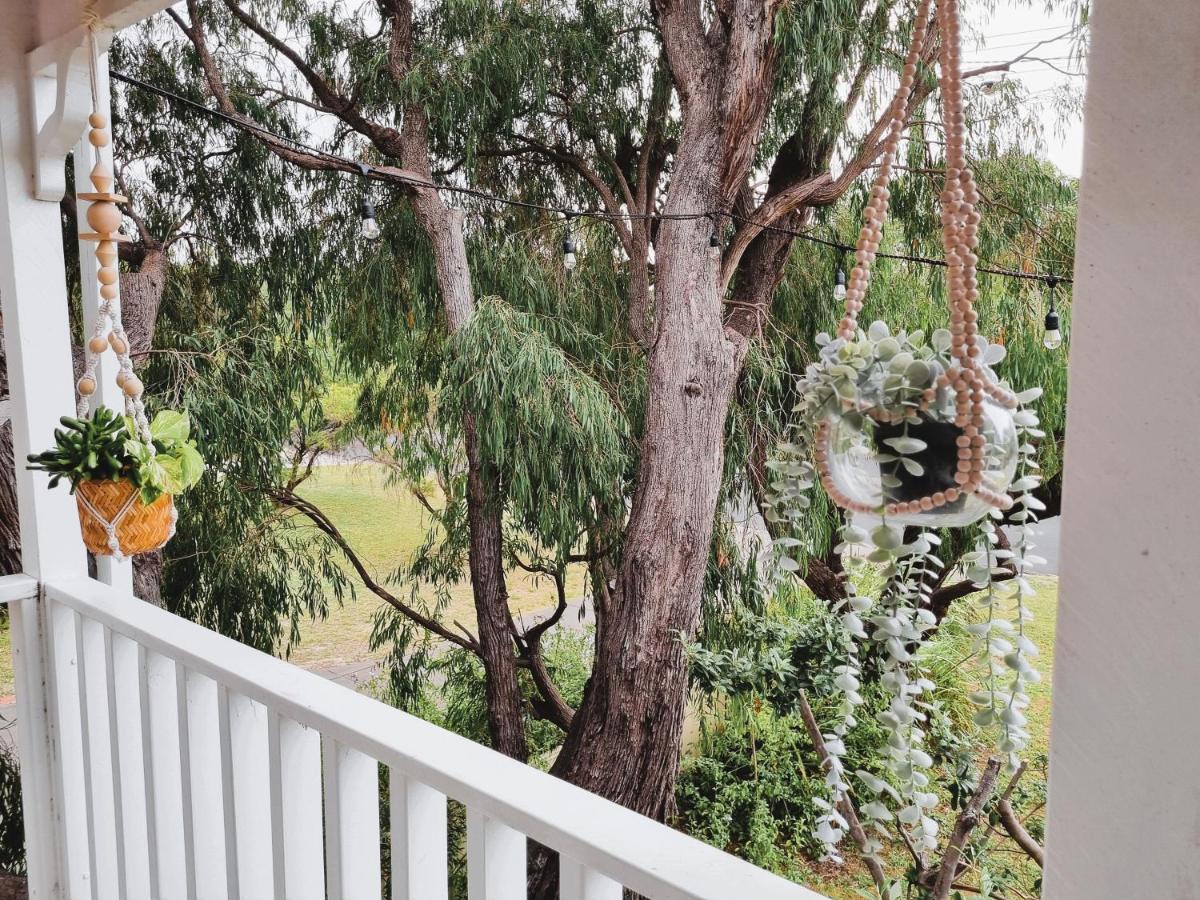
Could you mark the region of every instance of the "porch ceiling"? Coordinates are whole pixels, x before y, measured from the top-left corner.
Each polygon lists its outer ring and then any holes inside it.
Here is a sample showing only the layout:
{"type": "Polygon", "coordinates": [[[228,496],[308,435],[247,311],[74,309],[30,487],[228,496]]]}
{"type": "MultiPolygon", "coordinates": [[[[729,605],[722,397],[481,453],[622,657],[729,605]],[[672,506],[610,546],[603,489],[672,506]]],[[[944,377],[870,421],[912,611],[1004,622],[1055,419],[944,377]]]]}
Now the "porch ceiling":
{"type": "MultiPolygon", "coordinates": [[[[82,0],[23,0],[15,5],[26,10],[27,21],[32,21],[34,25],[27,50],[54,43],[81,26],[82,0]]],[[[97,0],[96,11],[102,20],[115,30],[129,26],[171,5],[175,0],[97,0]]]]}

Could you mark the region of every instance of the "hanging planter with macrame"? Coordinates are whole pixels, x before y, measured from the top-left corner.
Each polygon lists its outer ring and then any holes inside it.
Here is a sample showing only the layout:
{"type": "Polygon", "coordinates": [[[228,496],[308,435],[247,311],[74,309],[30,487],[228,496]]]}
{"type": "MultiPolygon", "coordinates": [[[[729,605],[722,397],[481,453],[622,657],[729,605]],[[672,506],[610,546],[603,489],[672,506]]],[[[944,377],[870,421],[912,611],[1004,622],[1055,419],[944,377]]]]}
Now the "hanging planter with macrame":
{"type": "Polygon", "coordinates": [[[77,501],[83,539],[91,553],[121,558],[160,549],[173,535],[177,516],[172,498],[200,480],[205,464],[191,439],[188,414],[165,409],[149,422],[143,400],[144,386],[133,370],[128,338],[121,322],[117,244],[130,239],[119,232],[123,217],[117,205],[127,199],[113,192],[114,177],[100,150],[111,142],[107,117],[99,110],[95,32],[98,22],[90,3],[87,7],[90,42],[93,108],[88,136],[95,160],[90,176],[95,191],[77,195],[88,204],[85,220],[93,230],[79,234],[83,240],[95,242],[99,303],[94,330],[86,344],[85,369],[77,383],[78,403],[75,417],[62,417],[54,449],[28,457],[29,468],[51,473],[50,487],[67,478],[77,501]],[[124,399],[124,416],[104,406],[91,407],[98,388],[97,373],[100,356],[111,349],[119,363],[115,381],[124,399]]]}
{"type": "MultiPolygon", "coordinates": [[[[1006,355],[1002,344],[990,344],[979,332],[975,303],[978,296],[976,247],[980,219],[974,174],[965,164],[961,74],[943,59],[941,85],[946,134],[945,183],[940,198],[949,318],[948,327],[931,332],[894,330],[878,320],[864,328],[858,323],[888,212],[890,183],[928,23],[929,3],[922,3],[898,90],[892,102],[882,156],[856,245],[855,264],[845,289],[845,310],[834,337],[818,335],[819,355],[799,380],[804,447],[784,448],[810,455],[820,481],[834,504],[859,515],[880,517],[897,524],[937,527],[968,525],[994,509],[1007,510],[1013,503],[1008,494],[1021,452],[1018,427],[1028,415],[1020,407],[1041,392],[1014,393],[993,369],[1006,355]]],[[[800,476],[805,463],[792,459],[791,475],[800,476]]],[[[792,493],[804,487],[793,482],[792,493]]]]}

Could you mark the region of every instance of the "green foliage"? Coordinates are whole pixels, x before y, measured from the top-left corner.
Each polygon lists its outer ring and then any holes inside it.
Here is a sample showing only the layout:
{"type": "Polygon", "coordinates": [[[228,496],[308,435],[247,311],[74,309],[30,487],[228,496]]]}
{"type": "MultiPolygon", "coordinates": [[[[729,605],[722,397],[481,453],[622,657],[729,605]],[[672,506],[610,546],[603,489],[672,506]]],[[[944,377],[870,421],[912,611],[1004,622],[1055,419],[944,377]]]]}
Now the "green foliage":
{"type": "Polygon", "coordinates": [[[19,765],[15,751],[6,746],[0,746],[0,871],[12,874],[24,874],[26,867],[24,823],[19,765]]]}
{"type": "Polygon", "coordinates": [[[797,718],[778,715],[766,707],[749,714],[745,727],[731,727],[722,723],[704,726],[700,753],[683,759],[676,794],[680,827],[689,834],[784,876],[792,873],[801,856],[816,854],[810,835],[815,827],[816,807],[811,801],[825,793],[818,762],[797,718]]]}
{"type": "Polygon", "coordinates": [[[591,526],[592,499],[602,504],[621,502],[629,426],[602,385],[547,337],[534,317],[516,310],[495,296],[481,300],[468,324],[450,339],[451,360],[445,376],[441,421],[448,430],[471,414],[476,418],[481,449],[486,459],[501,472],[509,516],[541,543],[567,553],[578,535],[591,526]]]}
{"type": "Polygon", "coordinates": [[[63,477],[69,480],[72,492],[84,480],[130,480],[138,489],[143,503],[150,505],[162,494],[179,495],[199,482],[204,472],[204,463],[194,441],[190,439],[190,423],[187,413],[170,410],[159,411],[150,425],[151,444],[147,444],[137,434],[137,428],[128,417],[123,418],[106,407],[98,407],[89,419],[62,417],[60,421],[64,428],[55,430],[56,445],[54,449],[29,457],[29,468],[51,473],[50,487],[55,487],[63,477]]]}

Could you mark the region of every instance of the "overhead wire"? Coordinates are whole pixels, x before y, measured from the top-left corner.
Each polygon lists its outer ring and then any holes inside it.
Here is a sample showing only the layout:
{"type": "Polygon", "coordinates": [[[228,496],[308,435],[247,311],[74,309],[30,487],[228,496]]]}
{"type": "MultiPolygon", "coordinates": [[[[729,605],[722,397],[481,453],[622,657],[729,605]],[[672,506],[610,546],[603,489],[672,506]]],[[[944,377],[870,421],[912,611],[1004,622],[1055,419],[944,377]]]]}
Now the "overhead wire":
{"type": "MultiPolygon", "coordinates": [[[[667,213],[610,212],[605,210],[583,209],[506,197],[464,186],[438,183],[418,176],[368,165],[310,145],[296,138],[278,133],[246,117],[234,116],[122,72],[111,70],[110,77],[136,89],[148,92],[245,131],[249,131],[325,162],[338,165],[340,170],[355,177],[370,177],[376,172],[381,180],[395,181],[409,186],[457,194],[486,202],[539,212],[561,215],[568,219],[583,218],[605,221],[632,220],[659,221],[730,220],[747,226],[828,247],[841,252],[854,252],[854,246],[839,241],[822,238],[812,233],[760,221],[725,210],[667,213]]],[[[997,276],[1043,282],[1047,284],[1070,284],[1072,278],[1051,273],[1030,272],[988,265],[978,265],[977,271],[997,276]]],[[[946,260],[918,255],[878,252],[875,257],[935,267],[946,267],[946,260]]]]}

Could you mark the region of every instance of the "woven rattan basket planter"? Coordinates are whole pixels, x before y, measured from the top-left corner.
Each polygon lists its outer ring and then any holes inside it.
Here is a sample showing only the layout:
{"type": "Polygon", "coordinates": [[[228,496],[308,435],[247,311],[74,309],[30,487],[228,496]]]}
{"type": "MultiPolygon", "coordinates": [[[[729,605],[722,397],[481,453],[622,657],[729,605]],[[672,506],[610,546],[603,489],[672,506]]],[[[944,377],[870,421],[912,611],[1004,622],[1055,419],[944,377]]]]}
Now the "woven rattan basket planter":
{"type": "MultiPolygon", "coordinates": [[[[116,535],[123,555],[130,556],[160,549],[172,535],[175,517],[172,496],[164,494],[147,507],[138,496],[134,498],[116,526],[116,535]]],[[[82,502],[81,496],[110,523],[137,491],[131,481],[99,481],[89,480],[80,482],[76,487],[77,505],[85,544],[92,553],[98,555],[114,555],[105,527],[82,502]]]]}

